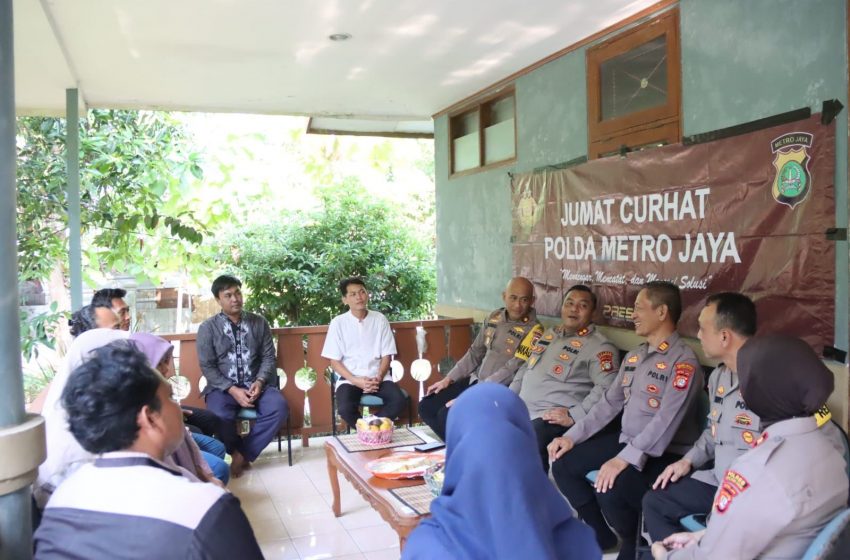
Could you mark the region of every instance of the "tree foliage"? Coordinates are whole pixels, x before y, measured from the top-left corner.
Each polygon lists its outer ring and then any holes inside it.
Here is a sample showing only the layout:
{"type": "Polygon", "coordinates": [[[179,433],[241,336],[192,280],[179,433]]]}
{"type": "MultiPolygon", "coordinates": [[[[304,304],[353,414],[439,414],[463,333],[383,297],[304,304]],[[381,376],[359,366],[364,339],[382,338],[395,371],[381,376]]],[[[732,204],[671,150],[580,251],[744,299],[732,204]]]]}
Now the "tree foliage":
{"type": "MultiPolygon", "coordinates": [[[[80,122],[80,179],[81,221],[84,238],[84,271],[118,272],[142,279],[155,279],[163,258],[178,266],[195,261],[197,251],[209,229],[210,223],[192,210],[189,193],[191,184],[203,175],[200,160],[178,122],[166,113],[108,110],[91,110],[80,122]]],[[[66,195],[66,164],[65,155],[66,123],[63,118],[23,117],[18,119],[17,143],[18,221],[18,248],[19,276],[21,280],[46,278],[58,261],[65,261],[67,253],[68,202],[66,195]]]]}
{"type": "Polygon", "coordinates": [[[398,211],[385,202],[373,199],[356,180],[348,179],[340,186],[318,190],[321,207],[314,211],[290,212],[272,223],[249,226],[235,233],[220,246],[219,259],[244,281],[249,296],[245,307],[265,316],[272,323],[280,326],[325,324],[344,309],[336,286],[346,276],[361,276],[366,279],[371,296],[370,307],[383,313],[393,320],[415,319],[427,316],[435,299],[435,276],[434,257],[429,244],[411,234],[409,225],[402,222],[398,211]]]}

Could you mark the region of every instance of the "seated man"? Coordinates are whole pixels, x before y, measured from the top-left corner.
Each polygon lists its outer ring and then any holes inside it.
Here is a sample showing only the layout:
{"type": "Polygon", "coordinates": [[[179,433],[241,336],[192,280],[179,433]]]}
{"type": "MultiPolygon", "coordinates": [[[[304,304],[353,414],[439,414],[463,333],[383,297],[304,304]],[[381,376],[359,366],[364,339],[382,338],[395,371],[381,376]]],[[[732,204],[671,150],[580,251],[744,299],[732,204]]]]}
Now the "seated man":
{"type": "Polygon", "coordinates": [[[36,560],[120,558],[127,559],[197,559],[263,558],[251,528],[237,498],[215,485],[192,483],[162,462],[182,442],[184,429],[180,407],[171,397],[171,386],[147,364],[147,358],[135,349],[122,345],[99,348],[71,374],[62,395],[62,404],[67,413],[71,433],[87,452],[100,456],[93,462],[82,466],[60,485],[49,500],[40,525],[34,536],[36,560]]]}
{"type": "Polygon", "coordinates": [[[703,373],[692,350],[679,336],[676,327],[682,309],[679,289],[670,282],[650,282],[638,293],[633,314],[636,335],[647,337],[647,341],[628,353],[614,382],[587,415],[572,426],[563,437],[554,439],[549,448],[555,482],[582,519],[594,529],[601,549],[608,549],[616,544],[616,539],[606,523],[606,519],[622,539],[618,560],[633,560],[635,554],[642,497],[662,470],[691,447],[701,431],[696,411],[698,393],[703,390],[703,373]],[[619,435],[598,433],[622,411],[622,429],[619,435]],[[598,469],[595,492],[585,479],[586,472],[598,469]]]}
{"type": "Polygon", "coordinates": [[[437,436],[444,440],[450,404],[465,390],[479,381],[485,381],[509,384],[520,365],[528,358],[532,346],[543,333],[543,328],[538,321],[533,306],[535,298],[533,285],[525,278],[518,277],[511,279],[501,296],[506,306],[493,311],[484,322],[476,338],[467,352],[442,380],[429,386],[426,395],[419,404],[419,414],[423,421],[430,426],[437,436]]]}
{"type": "Polygon", "coordinates": [[[232,458],[231,473],[233,477],[241,476],[243,469],[254,461],[275,436],[288,416],[288,407],[277,386],[276,355],[269,324],[263,317],[244,311],[240,280],[232,276],[222,274],[212,283],[212,292],[223,311],[201,323],[197,336],[197,352],[201,370],[208,383],[203,392],[208,409],[221,418],[220,436],[232,458]],[[235,420],[241,408],[255,408],[257,413],[256,423],[249,433],[242,437],[237,434],[235,420]]]}
{"type": "Polygon", "coordinates": [[[733,461],[752,447],[760,432],[760,419],[746,407],[740,395],[736,364],[738,351],[756,331],[756,307],[748,297],[737,293],[726,292],[710,295],[699,317],[699,338],[706,357],[720,360],[721,364],[711,373],[707,391],[711,400],[708,424],[699,439],[683,458],[668,466],[654,483],[653,490],[643,497],[644,526],[654,541],[658,541],[680,530],[679,518],[698,513],[706,514],[710,511],[715,493],[725,471],[733,461]],[[693,469],[698,469],[713,460],[713,469],[697,470],[690,476],[686,476],[693,469]]]}
{"type": "MultiPolygon", "coordinates": [[[[510,388],[519,395],[528,407],[536,437],[544,471],[549,472],[548,444],[556,437],[560,436],[577,421],[584,417],[612,383],[619,368],[619,350],[591,323],[597,302],[596,295],[585,285],[575,285],[567,291],[562,308],[562,325],[547,330],[531,349],[531,357],[518,370],[510,388]]],[[[619,431],[618,422],[611,422],[608,429],[619,431]]]]}
{"type": "Polygon", "coordinates": [[[126,331],[130,330],[130,324],[131,318],[129,306],[123,298],[126,296],[126,290],[118,288],[107,288],[96,291],[93,295],[90,305],[94,313],[96,326],[100,328],[119,328],[126,331]]]}
{"type": "Polygon", "coordinates": [[[394,337],[388,321],[381,313],[368,309],[369,296],[362,278],[353,277],[342,280],[339,285],[343,305],[349,306],[349,311],[333,318],[329,326],[321,356],[330,360],[332,369],[342,378],[337,381],[336,398],[339,415],[352,428],[360,417],[359,403],[363,393],[374,394],[383,400],[382,415],[394,419],[401,413],[405,405],[406,398],[389,374],[390,356],[397,353],[394,337]]]}

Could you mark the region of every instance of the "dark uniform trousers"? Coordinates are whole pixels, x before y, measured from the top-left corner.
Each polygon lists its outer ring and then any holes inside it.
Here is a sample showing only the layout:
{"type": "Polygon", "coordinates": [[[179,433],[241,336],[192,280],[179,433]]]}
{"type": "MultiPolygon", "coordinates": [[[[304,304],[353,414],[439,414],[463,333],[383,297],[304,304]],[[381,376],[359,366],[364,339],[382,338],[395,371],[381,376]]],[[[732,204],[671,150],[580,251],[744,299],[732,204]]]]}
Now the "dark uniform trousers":
{"type": "Polygon", "coordinates": [[[617,476],[613,487],[605,493],[598,493],[585,477],[588,472],[599,469],[604,463],[613,458],[625,447],[625,443],[618,443],[619,433],[600,433],[575,447],[552,464],[553,475],[557,485],[583,520],[595,530],[601,549],[610,548],[614,543],[605,519],[623,540],[618,559],[635,558],[636,541],[641,510],[641,502],[644,495],[667,465],[681,457],[666,453],[660,457],[649,457],[641,472],[630,465],[617,476]]]}
{"type": "MultiPolygon", "coordinates": [[[[564,433],[569,429],[556,424],[552,424],[540,418],[532,419],[532,424],[537,440],[538,449],[545,473],[549,473],[549,465],[548,446],[551,441],[556,438],[564,435],[564,433]]],[[[598,435],[609,434],[614,434],[619,435],[621,428],[621,420],[622,414],[620,414],[600,431],[598,435]]]]}
{"type": "Polygon", "coordinates": [[[427,396],[420,401],[418,410],[420,418],[432,429],[439,438],[445,442],[447,421],[448,415],[451,408],[445,407],[446,403],[460,396],[463,392],[474,384],[472,378],[465,378],[452,383],[446,388],[438,393],[427,396]]]}
{"type": "MultiPolygon", "coordinates": [[[[349,383],[337,385],[336,395],[338,414],[351,428],[355,427],[357,419],[361,417],[359,409],[360,400],[363,395],[363,390],[349,383]]],[[[382,416],[395,420],[403,411],[407,400],[397,384],[391,381],[382,381],[377,392],[371,394],[382,399],[384,405],[379,409],[382,416]]]]}
{"type": "Polygon", "coordinates": [[[702,514],[711,511],[717,487],[695,479],[689,475],[673,483],[669,483],[665,489],[660,489],[647,493],[643,500],[643,510],[646,527],[653,541],[659,541],[674,533],[683,531],[678,520],[684,517],[697,513],[702,514]]]}

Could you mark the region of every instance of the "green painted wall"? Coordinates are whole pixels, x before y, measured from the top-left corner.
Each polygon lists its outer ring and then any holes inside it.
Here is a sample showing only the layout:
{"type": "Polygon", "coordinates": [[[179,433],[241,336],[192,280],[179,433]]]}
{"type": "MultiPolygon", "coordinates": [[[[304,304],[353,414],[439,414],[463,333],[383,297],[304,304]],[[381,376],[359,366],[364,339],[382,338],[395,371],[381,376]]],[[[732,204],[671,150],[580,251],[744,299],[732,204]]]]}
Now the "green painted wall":
{"type": "MultiPolygon", "coordinates": [[[[682,66],[682,121],[684,135],[708,131],[807,106],[819,112],[822,100],[837,98],[847,107],[846,13],[844,0],[710,0],[682,0],[679,5],[682,66]]],[[[447,117],[441,117],[435,122],[436,162],[438,302],[446,305],[487,309],[499,305],[499,296],[511,272],[509,171],[525,171],[570,160],[587,153],[587,117],[585,49],[576,50],[520,78],[516,81],[518,146],[516,164],[449,180],[447,117]]],[[[842,228],[847,226],[847,109],[837,118],[836,223],[842,228]]],[[[837,250],[836,341],[839,348],[848,349],[848,246],[844,241],[837,250]]]]}
{"type": "MultiPolygon", "coordinates": [[[[687,0],[680,3],[680,36],[682,58],[683,132],[687,135],[713,130],[804,107],[820,112],[822,101],[837,98],[846,107],[836,120],[836,225],[847,228],[847,144],[848,130],[846,10],[846,0],[746,0],[715,0],[709,1],[687,0]]],[[[840,242],[836,248],[836,346],[848,350],[848,242],[840,242]]]]}

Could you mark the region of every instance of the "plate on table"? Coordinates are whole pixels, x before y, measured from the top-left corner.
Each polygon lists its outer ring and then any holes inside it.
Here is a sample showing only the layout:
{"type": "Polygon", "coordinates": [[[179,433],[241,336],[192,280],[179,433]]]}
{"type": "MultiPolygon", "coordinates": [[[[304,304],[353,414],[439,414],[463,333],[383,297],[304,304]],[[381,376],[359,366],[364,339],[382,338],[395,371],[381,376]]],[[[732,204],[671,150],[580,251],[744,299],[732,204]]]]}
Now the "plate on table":
{"type": "Polygon", "coordinates": [[[392,480],[422,477],[427,468],[445,462],[445,455],[440,453],[423,454],[419,453],[404,453],[391,455],[374,460],[366,464],[365,468],[377,477],[392,480]]]}

